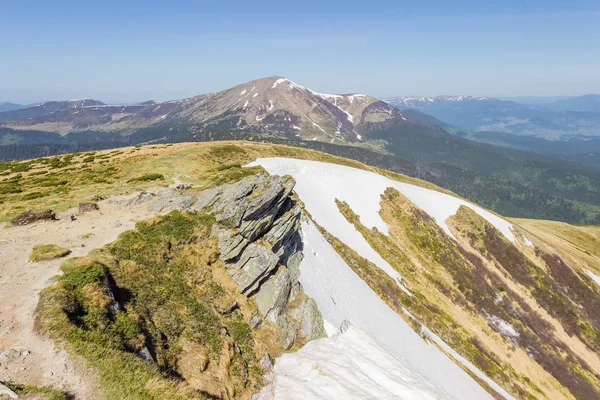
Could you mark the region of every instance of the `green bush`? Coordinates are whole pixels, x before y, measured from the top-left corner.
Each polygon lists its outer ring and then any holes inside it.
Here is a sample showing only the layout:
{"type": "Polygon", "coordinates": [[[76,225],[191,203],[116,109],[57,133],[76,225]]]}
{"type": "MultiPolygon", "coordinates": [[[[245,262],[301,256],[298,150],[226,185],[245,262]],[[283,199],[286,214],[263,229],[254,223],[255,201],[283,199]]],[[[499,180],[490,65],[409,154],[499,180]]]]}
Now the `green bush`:
{"type": "Polygon", "coordinates": [[[34,246],[28,260],[35,262],[54,259],[66,256],[70,253],[70,250],[59,246],[54,244],[48,244],[44,245],[38,245],[34,246]]]}
{"type": "Polygon", "coordinates": [[[146,174],[136,178],[131,179],[127,182],[133,183],[131,182],[141,182],[158,180],[160,179],[164,179],[164,175],[163,174],[155,173],[149,173],[151,174],[146,174]]]}

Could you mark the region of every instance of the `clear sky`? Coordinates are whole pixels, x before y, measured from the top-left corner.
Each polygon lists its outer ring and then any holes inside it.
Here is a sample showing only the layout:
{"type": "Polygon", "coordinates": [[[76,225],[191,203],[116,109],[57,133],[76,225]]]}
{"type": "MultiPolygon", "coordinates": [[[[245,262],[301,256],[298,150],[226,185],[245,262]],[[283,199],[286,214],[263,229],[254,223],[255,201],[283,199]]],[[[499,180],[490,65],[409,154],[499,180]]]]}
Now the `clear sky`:
{"type": "Polygon", "coordinates": [[[574,0],[438,1],[283,1],[180,1],[128,0],[76,1],[0,0],[0,100],[26,103],[45,100],[89,97],[111,102],[173,99],[221,90],[252,79],[279,74],[318,91],[336,93],[361,92],[380,97],[403,95],[465,94],[491,96],[523,96],[576,95],[600,92],[600,2],[574,0]]]}

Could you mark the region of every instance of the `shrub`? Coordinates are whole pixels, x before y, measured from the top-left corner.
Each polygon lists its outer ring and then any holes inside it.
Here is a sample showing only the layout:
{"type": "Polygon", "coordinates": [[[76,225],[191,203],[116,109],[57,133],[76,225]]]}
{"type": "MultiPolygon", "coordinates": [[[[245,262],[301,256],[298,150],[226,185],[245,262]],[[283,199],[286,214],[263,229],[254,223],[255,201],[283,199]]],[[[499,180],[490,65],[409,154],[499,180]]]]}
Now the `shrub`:
{"type": "Polygon", "coordinates": [[[165,179],[163,174],[155,173],[149,173],[151,174],[146,174],[136,178],[131,179],[127,182],[139,182],[152,181],[161,179],[165,179]]]}
{"type": "Polygon", "coordinates": [[[35,262],[54,259],[66,256],[70,253],[70,250],[59,246],[54,244],[48,244],[44,245],[38,245],[34,246],[28,260],[35,262]]]}

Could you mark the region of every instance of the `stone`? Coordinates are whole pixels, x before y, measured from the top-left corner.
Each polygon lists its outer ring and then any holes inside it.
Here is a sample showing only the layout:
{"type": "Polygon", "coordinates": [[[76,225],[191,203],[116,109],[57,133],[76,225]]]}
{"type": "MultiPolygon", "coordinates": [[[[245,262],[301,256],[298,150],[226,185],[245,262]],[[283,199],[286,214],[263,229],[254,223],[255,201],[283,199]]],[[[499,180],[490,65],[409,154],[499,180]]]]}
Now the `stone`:
{"type": "Polygon", "coordinates": [[[250,243],[250,242],[240,235],[231,231],[226,229],[223,229],[218,231],[217,235],[219,239],[219,249],[221,258],[226,262],[234,259],[238,257],[241,253],[250,243]]]}
{"type": "Polygon", "coordinates": [[[28,211],[18,215],[11,220],[11,224],[14,226],[21,226],[30,224],[39,221],[49,220],[51,221],[56,220],[56,214],[51,210],[46,210],[37,212],[32,210],[28,211]]]}
{"type": "Polygon", "coordinates": [[[136,196],[131,199],[128,200],[126,205],[138,205],[149,201],[153,199],[154,195],[151,193],[144,191],[142,191],[136,196]]]}
{"type": "Polygon", "coordinates": [[[259,360],[258,362],[264,369],[269,370],[273,368],[273,362],[271,357],[269,353],[265,353],[259,360]]]}
{"type": "Polygon", "coordinates": [[[275,276],[264,282],[260,287],[255,297],[259,310],[266,320],[276,322],[278,317],[282,314],[285,307],[288,301],[292,287],[292,283],[289,271],[283,267],[278,270],[275,276]]]}
{"type": "Polygon", "coordinates": [[[257,329],[261,326],[263,321],[258,312],[255,312],[250,319],[249,324],[252,329],[257,329]]]}
{"type": "Polygon", "coordinates": [[[99,207],[97,203],[93,202],[80,202],[78,206],[79,213],[83,213],[100,210],[99,209],[99,207]]]}
{"type": "Polygon", "coordinates": [[[291,321],[285,316],[279,316],[277,320],[277,325],[280,330],[280,343],[284,348],[285,350],[289,350],[293,345],[295,341],[297,334],[297,325],[291,321]]]}
{"type": "Polygon", "coordinates": [[[230,274],[240,287],[241,294],[250,294],[256,290],[260,285],[271,273],[277,266],[279,259],[270,249],[262,245],[250,243],[240,257],[238,261],[230,265],[233,269],[230,274]]]}
{"type": "Polygon", "coordinates": [[[14,399],[18,399],[19,397],[16,393],[1,383],[0,384],[0,398],[4,398],[6,396],[9,398],[14,399]]]}
{"type": "Polygon", "coordinates": [[[301,333],[309,340],[313,340],[328,337],[324,326],[324,321],[321,313],[314,299],[310,298],[307,298],[302,308],[301,319],[301,333]]]}
{"type": "Polygon", "coordinates": [[[161,213],[167,213],[175,210],[182,211],[191,211],[191,206],[196,202],[197,198],[194,196],[179,196],[174,196],[159,197],[149,205],[150,210],[155,210],[161,213]]]}
{"type": "Polygon", "coordinates": [[[155,362],[155,360],[147,346],[144,346],[137,354],[137,356],[145,361],[150,362],[155,362]]]}
{"type": "Polygon", "coordinates": [[[7,349],[0,352],[0,361],[10,361],[15,359],[19,357],[20,353],[21,352],[15,349],[7,349]]]}

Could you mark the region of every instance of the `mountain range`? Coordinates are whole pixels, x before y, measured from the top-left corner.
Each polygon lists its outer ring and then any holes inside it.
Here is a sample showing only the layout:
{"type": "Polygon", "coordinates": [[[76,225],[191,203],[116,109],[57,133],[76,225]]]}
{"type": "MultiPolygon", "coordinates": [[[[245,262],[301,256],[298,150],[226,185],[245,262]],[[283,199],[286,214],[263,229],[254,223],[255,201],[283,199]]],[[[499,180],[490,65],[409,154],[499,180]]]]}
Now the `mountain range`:
{"type": "Polygon", "coordinates": [[[408,97],[399,96],[386,99],[389,103],[403,110],[408,109],[415,109],[459,128],[479,132],[498,132],[526,136],[530,136],[553,140],[569,140],[575,137],[591,137],[600,136],[600,95],[588,95],[557,100],[542,104],[525,104],[488,97],[456,96],[408,97]]]}
{"type": "MultiPolygon", "coordinates": [[[[481,132],[469,131],[413,109],[401,110],[391,104],[364,94],[328,94],[315,91],[283,77],[276,76],[251,81],[217,93],[205,94],[185,99],[162,102],[151,101],[132,105],[110,105],[91,99],[46,102],[11,111],[0,112],[0,159],[30,158],[59,153],[111,148],[132,145],[189,141],[238,140],[259,140],[313,148],[428,180],[503,214],[518,217],[541,217],[579,223],[592,223],[600,218],[600,160],[589,147],[574,147],[569,154],[549,156],[500,146],[506,141],[477,137],[481,132]]],[[[518,104],[494,99],[453,96],[441,98],[421,98],[405,99],[404,105],[414,106],[422,103],[451,105],[458,110],[470,104],[509,104],[517,110],[518,104]]],[[[513,135],[516,139],[530,137],[513,135]]],[[[534,138],[532,143],[545,139],[534,138]]],[[[524,144],[521,149],[530,150],[524,144]]]]}

